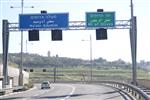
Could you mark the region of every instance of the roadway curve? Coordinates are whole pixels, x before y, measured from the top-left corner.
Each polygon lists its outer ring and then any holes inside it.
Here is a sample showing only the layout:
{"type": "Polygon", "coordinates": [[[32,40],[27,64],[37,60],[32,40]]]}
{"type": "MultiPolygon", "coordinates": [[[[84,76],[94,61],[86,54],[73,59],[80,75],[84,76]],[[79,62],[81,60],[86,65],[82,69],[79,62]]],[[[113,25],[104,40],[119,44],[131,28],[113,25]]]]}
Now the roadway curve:
{"type": "Polygon", "coordinates": [[[40,89],[40,84],[36,84],[34,88],[27,91],[16,93],[9,94],[4,96],[1,96],[0,99],[5,100],[132,100],[132,99],[126,96],[120,91],[116,89],[113,88],[100,85],[84,84],[51,84],[51,89],[40,89]]]}

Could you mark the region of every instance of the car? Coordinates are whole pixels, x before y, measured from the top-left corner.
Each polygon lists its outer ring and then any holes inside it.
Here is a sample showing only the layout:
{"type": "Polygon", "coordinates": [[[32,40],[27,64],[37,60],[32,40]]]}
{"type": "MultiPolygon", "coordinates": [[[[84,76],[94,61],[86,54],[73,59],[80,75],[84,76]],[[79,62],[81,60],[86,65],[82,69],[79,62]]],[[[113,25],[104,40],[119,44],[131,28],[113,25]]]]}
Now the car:
{"type": "Polygon", "coordinates": [[[41,84],[41,89],[49,89],[50,87],[50,82],[48,81],[43,81],[41,84]]]}

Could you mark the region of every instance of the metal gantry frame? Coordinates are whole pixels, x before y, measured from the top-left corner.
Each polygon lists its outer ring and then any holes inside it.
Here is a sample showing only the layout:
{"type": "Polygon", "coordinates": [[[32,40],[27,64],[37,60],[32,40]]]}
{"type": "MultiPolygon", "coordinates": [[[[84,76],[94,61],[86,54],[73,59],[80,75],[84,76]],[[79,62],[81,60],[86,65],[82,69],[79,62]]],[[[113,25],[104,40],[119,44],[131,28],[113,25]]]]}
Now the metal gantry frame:
{"type": "MultiPolygon", "coordinates": [[[[132,23],[135,25],[131,26],[132,24],[131,25],[132,21],[130,20],[116,20],[115,25],[115,27],[104,27],[107,29],[129,29],[130,35],[131,51],[131,53],[132,59],[135,58],[132,56],[136,56],[136,51],[135,53],[136,47],[136,46],[135,42],[137,41],[133,41],[135,40],[133,39],[137,37],[133,35],[132,27],[135,27],[136,26],[136,22],[132,23]]],[[[12,32],[27,31],[28,31],[28,29],[24,30],[20,30],[19,27],[19,23],[15,22],[14,23],[12,22],[13,23],[8,22],[8,20],[6,20],[7,22],[7,26],[5,24],[5,26],[3,30],[5,30],[3,33],[3,37],[4,36],[6,37],[5,40],[2,41],[8,41],[8,40],[7,36],[4,35],[6,34],[7,35],[9,36],[9,33],[12,32]],[[5,28],[6,26],[7,28],[6,27],[6,31],[5,28]]],[[[94,30],[97,28],[90,28],[86,27],[86,22],[84,21],[70,21],[69,24],[68,28],[64,29],[61,30],[94,30]]],[[[3,72],[4,73],[6,73],[2,75],[4,75],[4,76],[4,81],[6,81],[2,83],[8,83],[8,75],[5,75],[5,74],[8,74],[4,71],[7,71],[7,62],[3,65],[5,65],[3,72]]],[[[7,43],[3,43],[3,48],[7,48],[8,50],[8,43],[6,42],[7,43]]],[[[40,28],[40,31],[49,31],[54,29],[50,28],[48,29],[43,29],[41,30],[40,28]]],[[[8,52],[6,49],[6,51],[4,50],[3,54],[5,54],[5,56],[7,56],[8,52]]],[[[133,81],[135,83],[134,81],[136,81],[136,77],[133,73],[133,81]]],[[[135,61],[132,60],[132,64],[135,63],[134,64],[136,63],[136,59],[133,60],[135,61]]],[[[8,60],[3,58],[3,61],[7,61],[8,60]]],[[[133,19],[134,21],[136,17],[134,17],[133,19]]],[[[137,66],[134,66],[134,70],[136,67],[137,66]]],[[[134,73],[136,74],[135,71],[134,73]]],[[[4,57],[6,58],[8,57],[4,57]]]]}
{"type": "MultiPolygon", "coordinates": [[[[70,21],[69,23],[69,27],[66,29],[62,29],[65,30],[94,30],[97,28],[87,28],[86,26],[86,22],[84,21],[70,21]]],[[[131,23],[130,25],[130,20],[116,20],[115,27],[106,27],[106,29],[130,29],[131,23]]],[[[11,22],[13,23],[9,23],[9,31],[12,32],[20,31],[19,28],[19,23],[15,22],[11,22]]],[[[53,29],[51,28],[47,29],[43,29],[42,31],[49,31],[53,29]]],[[[28,30],[23,30],[25,31],[29,30],[27,29],[28,30]]]]}

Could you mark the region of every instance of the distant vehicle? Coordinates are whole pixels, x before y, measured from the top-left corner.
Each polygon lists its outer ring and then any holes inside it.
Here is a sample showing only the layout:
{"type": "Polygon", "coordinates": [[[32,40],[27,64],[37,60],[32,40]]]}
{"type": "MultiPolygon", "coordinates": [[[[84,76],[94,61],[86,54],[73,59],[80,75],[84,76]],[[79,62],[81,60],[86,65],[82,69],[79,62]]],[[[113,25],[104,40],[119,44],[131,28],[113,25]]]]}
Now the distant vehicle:
{"type": "Polygon", "coordinates": [[[44,89],[47,88],[45,89],[50,88],[50,82],[48,81],[43,81],[41,84],[41,89],[44,89]]]}

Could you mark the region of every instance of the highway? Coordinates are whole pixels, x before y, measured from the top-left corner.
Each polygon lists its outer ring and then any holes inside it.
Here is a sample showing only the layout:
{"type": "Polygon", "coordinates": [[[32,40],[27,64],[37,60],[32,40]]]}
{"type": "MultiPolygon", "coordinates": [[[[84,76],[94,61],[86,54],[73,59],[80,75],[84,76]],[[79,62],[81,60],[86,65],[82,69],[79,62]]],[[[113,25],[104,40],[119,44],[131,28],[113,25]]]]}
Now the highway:
{"type": "Polygon", "coordinates": [[[0,96],[0,100],[133,100],[132,98],[127,95],[126,95],[122,92],[114,88],[109,87],[100,85],[84,84],[64,84],[59,83],[55,84],[51,84],[51,89],[40,89],[40,84],[36,84],[35,87],[29,90],[23,92],[19,92],[8,94],[4,96],[0,96]]]}

